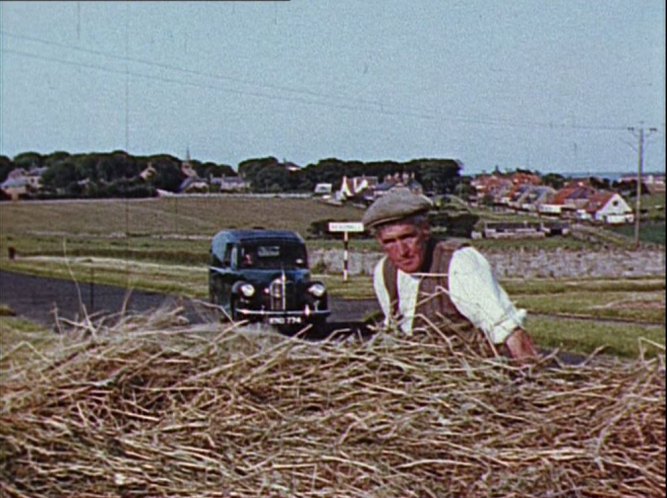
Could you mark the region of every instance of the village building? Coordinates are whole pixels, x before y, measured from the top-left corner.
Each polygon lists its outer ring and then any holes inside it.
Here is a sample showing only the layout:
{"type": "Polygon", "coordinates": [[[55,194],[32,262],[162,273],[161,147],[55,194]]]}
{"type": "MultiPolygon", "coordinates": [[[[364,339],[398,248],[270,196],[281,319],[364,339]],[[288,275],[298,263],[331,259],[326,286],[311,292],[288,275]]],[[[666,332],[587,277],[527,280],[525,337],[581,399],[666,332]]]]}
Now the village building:
{"type": "Polygon", "coordinates": [[[332,183],[317,183],[315,186],[313,193],[317,196],[321,196],[325,197],[331,195],[333,191],[333,187],[332,183]]]}
{"type": "Polygon", "coordinates": [[[600,191],[591,196],[584,210],[587,216],[596,221],[608,224],[615,224],[632,223],[634,220],[634,214],[632,209],[622,197],[618,193],[607,191],[600,191]]]}
{"type": "Polygon", "coordinates": [[[423,194],[424,190],[420,182],[416,180],[414,172],[410,173],[407,172],[399,173],[398,172],[393,175],[386,175],[383,182],[379,184],[373,189],[371,201],[376,199],[384,195],[395,188],[407,188],[412,192],[418,194],[423,194]]]}
{"type": "Polygon", "coordinates": [[[518,208],[517,199],[527,190],[528,186],[536,186],[541,184],[541,180],[539,176],[532,174],[517,172],[510,175],[493,174],[489,175],[485,174],[479,176],[471,181],[471,185],[475,190],[475,194],[472,199],[473,203],[490,203],[518,208]]]}
{"type": "MultiPolygon", "coordinates": [[[[651,194],[665,192],[665,175],[648,174],[646,175],[642,175],[641,179],[642,183],[651,194]]],[[[636,184],[637,176],[635,175],[625,175],[619,179],[619,183],[624,184],[636,184]]]]}
{"type": "Polygon", "coordinates": [[[531,212],[539,212],[540,207],[556,194],[556,190],[552,187],[544,185],[529,185],[528,187],[517,200],[517,203],[520,210],[531,212]]]}
{"type": "Polygon", "coordinates": [[[157,175],[157,171],[152,164],[152,163],[149,162],[146,168],[139,173],[139,177],[143,180],[145,181],[149,181],[153,179],[157,175]]]}
{"type": "Polygon", "coordinates": [[[550,199],[540,205],[538,210],[539,214],[573,218],[576,217],[578,211],[584,210],[589,200],[598,190],[586,182],[581,181],[572,182],[556,192],[550,199]]]}
{"type": "Polygon", "coordinates": [[[16,168],[9,172],[6,179],[0,185],[0,189],[6,198],[13,200],[17,200],[39,191],[42,189],[42,175],[48,169],[45,167],[33,167],[27,170],[23,168],[16,168]]]}
{"type": "Polygon", "coordinates": [[[181,183],[178,189],[178,193],[192,194],[199,193],[208,193],[210,190],[209,185],[207,181],[195,175],[196,176],[190,176],[184,179],[181,183]]]}
{"type": "Polygon", "coordinates": [[[366,202],[370,199],[372,199],[373,193],[378,185],[378,181],[377,177],[363,176],[364,175],[350,178],[343,176],[340,187],[335,194],[335,199],[340,202],[348,200],[354,202],[366,202]]]}
{"type": "Polygon", "coordinates": [[[220,177],[214,177],[210,179],[211,186],[211,190],[213,190],[225,193],[235,193],[249,191],[249,183],[243,178],[239,176],[224,175],[220,177]]]}

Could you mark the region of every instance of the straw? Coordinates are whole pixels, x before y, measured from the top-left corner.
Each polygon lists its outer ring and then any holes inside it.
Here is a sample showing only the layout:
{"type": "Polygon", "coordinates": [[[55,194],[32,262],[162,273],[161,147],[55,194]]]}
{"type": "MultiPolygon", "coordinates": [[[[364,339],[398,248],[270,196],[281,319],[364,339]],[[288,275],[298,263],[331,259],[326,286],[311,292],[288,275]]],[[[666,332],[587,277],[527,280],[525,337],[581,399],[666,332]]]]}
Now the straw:
{"type": "Polygon", "coordinates": [[[381,332],[368,341],[336,341],[310,342],[273,333],[214,323],[196,326],[184,324],[179,310],[163,310],[151,315],[107,319],[91,332],[91,323],[71,324],[59,348],[3,372],[0,418],[0,492],[6,497],[283,497],[590,497],[665,496],[665,387],[664,350],[655,358],[626,361],[597,357],[579,366],[560,365],[551,358],[520,369],[504,359],[479,356],[436,333],[406,339],[381,332]]]}

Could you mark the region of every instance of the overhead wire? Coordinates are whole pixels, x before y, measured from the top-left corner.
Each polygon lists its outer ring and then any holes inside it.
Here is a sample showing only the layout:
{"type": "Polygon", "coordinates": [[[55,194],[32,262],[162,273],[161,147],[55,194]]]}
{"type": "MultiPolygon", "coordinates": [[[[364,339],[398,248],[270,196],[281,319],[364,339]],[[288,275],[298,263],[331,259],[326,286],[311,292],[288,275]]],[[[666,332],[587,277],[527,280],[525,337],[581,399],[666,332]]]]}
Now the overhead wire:
{"type": "Polygon", "coordinates": [[[94,55],[98,55],[127,62],[131,62],[173,71],[184,73],[189,75],[221,80],[275,90],[306,95],[313,97],[332,99],[339,99],[344,98],[351,101],[367,105],[374,105],[380,107],[385,106],[382,102],[354,97],[334,95],[317,92],[307,89],[299,89],[271,83],[251,81],[251,80],[218,74],[205,72],[188,68],[127,56],[122,56],[99,50],[85,48],[57,42],[41,39],[33,36],[21,35],[9,32],[5,30],[0,30],[1,34],[15,38],[73,50],[94,55]]]}
{"type": "Polygon", "coordinates": [[[511,128],[547,129],[601,131],[625,131],[628,126],[594,125],[568,123],[515,120],[499,118],[484,118],[459,116],[434,112],[427,112],[396,108],[383,103],[354,97],[325,94],[306,89],[300,89],[263,82],[261,83],[240,78],[205,72],[168,64],[127,56],[118,55],[99,50],[75,46],[25,35],[21,35],[0,29],[2,35],[24,40],[72,50],[122,61],[129,62],[200,77],[259,87],[297,95],[279,95],[261,91],[232,88],[180,79],[136,72],[127,70],[117,70],[102,65],[70,60],[7,48],[1,47],[3,52],[30,58],[123,75],[128,74],[135,77],[167,83],[190,86],[259,98],[354,111],[361,111],[392,116],[398,116],[476,125],[511,128]]]}
{"type": "MultiPolygon", "coordinates": [[[[408,114],[404,112],[379,109],[360,109],[360,107],[351,104],[320,102],[303,98],[290,96],[279,96],[253,91],[241,90],[194,82],[159,76],[140,73],[123,69],[114,69],[90,63],[85,63],[44,56],[12,49],[2,49],[3,52],[40,60],[50,61],[82,68],[93,69],[120,75],[127,75],[157,81],[208,89],[249,96],[274,100],[279,100],[304,104],[325,106],[326,107],[350,110],[355,111],[363,110],[379,114],[404,116],[408,114]]],[[[435,116],[409,114],[414,117],[418,117],[432,120],[435,116]]]]}

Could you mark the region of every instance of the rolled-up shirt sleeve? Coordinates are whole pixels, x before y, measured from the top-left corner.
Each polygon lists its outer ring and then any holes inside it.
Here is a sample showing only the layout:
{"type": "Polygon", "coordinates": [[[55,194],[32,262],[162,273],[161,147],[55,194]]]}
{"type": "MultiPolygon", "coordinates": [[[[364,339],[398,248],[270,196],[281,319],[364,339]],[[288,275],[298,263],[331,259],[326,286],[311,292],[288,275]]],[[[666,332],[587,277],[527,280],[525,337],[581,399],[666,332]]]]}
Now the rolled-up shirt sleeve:
{"type": "Polygon", "coordinates": [[[525,310],[516,308],[503,288],[499,284],[487,259],[473,247],[466,247],[456,251],[453,255],[449,267],[448,273],[450,298],[460,313],[470,320],[474,325],[482,330],[493,343],[501,345],[517,327],[522,327],[526,314],[525,310]]]}

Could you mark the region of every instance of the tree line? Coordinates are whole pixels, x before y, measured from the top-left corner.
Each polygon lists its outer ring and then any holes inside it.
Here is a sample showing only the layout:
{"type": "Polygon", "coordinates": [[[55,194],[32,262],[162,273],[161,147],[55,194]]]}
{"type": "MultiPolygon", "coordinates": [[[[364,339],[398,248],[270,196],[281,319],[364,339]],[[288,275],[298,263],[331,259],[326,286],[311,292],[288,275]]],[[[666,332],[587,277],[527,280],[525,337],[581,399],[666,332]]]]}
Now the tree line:
{"type": "Polygon", "coordinates": [[[388,161],[360,162],[329,158],[301,167],[281,161],[271,156],[245,160],[238,164],[236,171],[231,165],[189,160],[185,161],[168,154],[145,156],[134,156],[121,150],[107,153],[92,153],[72,154],[62,151],[45,154],[27,152],[19,154],[12,159],[6,156],[0,156],[0,182],[4,181],[12,170],[21,168],[27,171],[42,167],[41,178],[42,189],[30,194],[36,198],[71,197],[148,197],[157,195],[158,190],[177,192],[187,176],[182,167],[185,162],[189,163],[189,170],[195,172],[197,177],[209,182],[214,178],[240,176],[248,183],[250,191],[260,193],[283,192],[312,192],[318,183],[331,183],[334,189],[340,188],[343,177],[367,176],[376,177],[381,181],[388,175],[399,173],[410,173],[429,192],[435,194],[452,192],[460,180],[461,162],[451,159],[424,158],[404,162],[388,161]]]}

